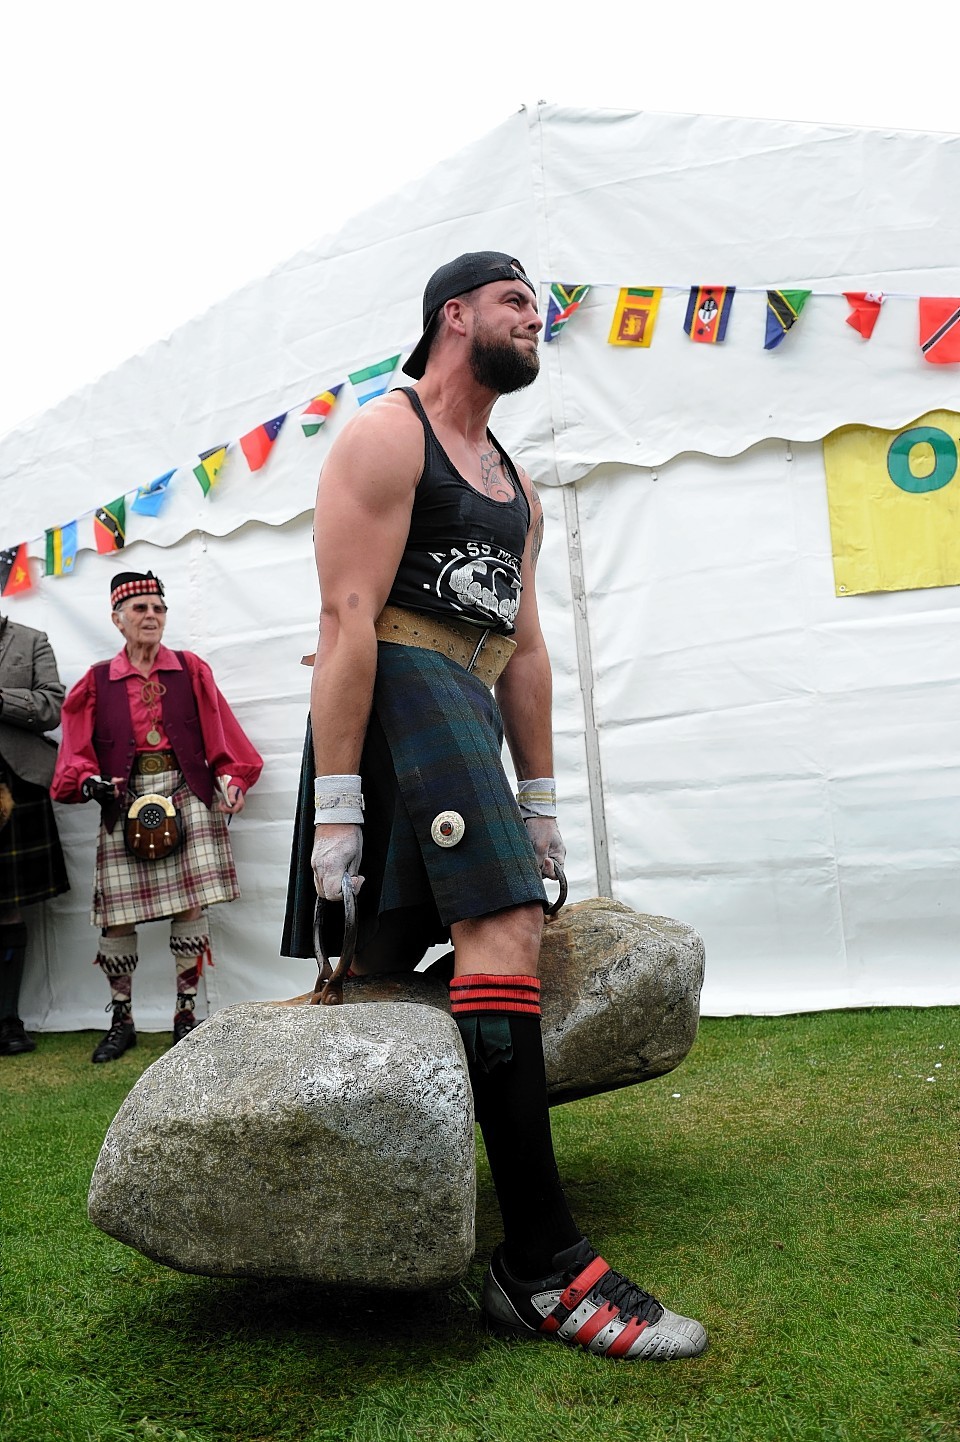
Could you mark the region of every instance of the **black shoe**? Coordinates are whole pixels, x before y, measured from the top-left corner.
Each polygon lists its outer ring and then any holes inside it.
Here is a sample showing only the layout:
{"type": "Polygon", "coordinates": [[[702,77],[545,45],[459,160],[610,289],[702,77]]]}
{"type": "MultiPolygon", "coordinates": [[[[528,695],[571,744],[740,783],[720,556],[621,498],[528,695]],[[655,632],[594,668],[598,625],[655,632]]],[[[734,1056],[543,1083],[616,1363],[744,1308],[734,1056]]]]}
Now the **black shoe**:
{"type": "Polygon", "coordinates": [[[0,1022],[0,1055],[14,1055],[33,1051],[36,1047],[35,1040],[26,1033],[22,1022],[18,1016],[3,1018],[0,1022]]]}
{"type": "Polygon", "coordinates": [[[137,1043],[137,1037],[132,1017],[129,1012],[114,1007],[112,1025],[93,1051],[92,1063],[103,1063],[116,1060],[137,1043]]]}
{"type": "Polygon", "coordinates": [[[174,1017],[172,1038],[174,1046],[178,1043],[201,1023],[193,1010],[177,1010],[174,1017]]]}
{"type": "Polygon", "coordinates": [[[503,1260],[501,1246],[494,1254],[485,1280],[483,1305],[489,1323],[499,1331],[542,1339],[549,1338],[604,1356],[635,1360],[664,1360],[697,1356],[707,1346],[707,1336],[701,1324],[665,1309],[656,1299],[611,1269],[584,1238],[580,1243],[554,1256],[555,1273],[527,1283],[512,1276],[503,1260]]]}

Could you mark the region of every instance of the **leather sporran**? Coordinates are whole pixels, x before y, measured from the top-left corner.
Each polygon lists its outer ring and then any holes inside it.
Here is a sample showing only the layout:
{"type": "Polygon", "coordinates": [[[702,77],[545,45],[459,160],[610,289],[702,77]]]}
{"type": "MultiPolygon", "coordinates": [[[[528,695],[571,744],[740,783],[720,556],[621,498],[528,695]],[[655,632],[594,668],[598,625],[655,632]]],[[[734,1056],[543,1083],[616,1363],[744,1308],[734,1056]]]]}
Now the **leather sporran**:
{"type": "Polygon", "coordinates": [[[124,818],[124,839],[128,851],[139,859],[149,861],[162,860],[174,853],[183,842],[183,820],[170,798],[148,792],[136,800],[129,808],[124,818]]]}

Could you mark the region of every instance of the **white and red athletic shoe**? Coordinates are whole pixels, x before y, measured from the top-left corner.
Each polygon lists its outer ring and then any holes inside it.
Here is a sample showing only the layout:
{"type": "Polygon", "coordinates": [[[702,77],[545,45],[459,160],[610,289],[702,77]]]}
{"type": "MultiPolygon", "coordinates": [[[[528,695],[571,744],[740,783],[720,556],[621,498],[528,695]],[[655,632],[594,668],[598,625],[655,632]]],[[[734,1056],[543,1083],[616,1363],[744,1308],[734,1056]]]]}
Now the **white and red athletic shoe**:
{"type": "Polygon", "coordinates": [[[698,1356],[707,1346],[707,1335],[700,1322],[672,1313],[649,1294],[612,1269],[585,1240],[554,1256],[555,1272],[534,1282],[521,1281],[510,1274],[499,1247],[491,1259],[484,1286],[484,1310],[489,1323],[499,1331],[542,1339],[554,1339],[599,1355],[629,1360],[668,1360],[698,1356]]]}

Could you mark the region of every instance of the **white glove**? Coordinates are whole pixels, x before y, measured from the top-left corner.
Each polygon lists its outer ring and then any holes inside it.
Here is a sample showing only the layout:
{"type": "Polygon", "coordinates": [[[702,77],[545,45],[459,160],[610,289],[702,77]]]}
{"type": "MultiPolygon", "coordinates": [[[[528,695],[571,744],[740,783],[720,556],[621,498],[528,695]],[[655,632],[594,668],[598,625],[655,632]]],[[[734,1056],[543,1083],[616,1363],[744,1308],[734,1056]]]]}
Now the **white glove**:
{"type": "Polygon", "coordinates": [[[342,900],[341,882],[345,873],[350,876],[354,893],[358,893],[364,878],[357,874],[362,854],[362,825],[349,824],[322,824],[315,827],[315,842],[311,859],[316,890],[319,896],[330,901],[342,900]]]}
{"type": "Polygon", "coordinates": [[[555,817],[528,816],[523,821],[535,852],[542,876],[556,880],[554,861],[562,868],[566,857],[566,850],[555,817]]]}

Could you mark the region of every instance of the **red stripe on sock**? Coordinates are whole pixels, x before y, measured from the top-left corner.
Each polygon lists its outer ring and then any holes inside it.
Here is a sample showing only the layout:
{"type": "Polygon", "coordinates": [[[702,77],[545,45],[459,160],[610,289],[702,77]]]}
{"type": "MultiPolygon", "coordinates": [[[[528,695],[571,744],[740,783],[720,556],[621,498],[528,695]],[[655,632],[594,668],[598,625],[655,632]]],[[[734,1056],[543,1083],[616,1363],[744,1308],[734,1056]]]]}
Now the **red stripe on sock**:
{"type": "Polygon", "coordinates": [[[473,1002],[451,1002],[451,1016],[477,1015],[493,1013],[526,1014],[540,1017],[542,1013],[539,1003],[528,1003],[511,1000],[479,999],[473,1002]]]}
{"type": "Polygon", "coordinates": [[[587,1294],[600,1278],[610,1271],[609,1266],[602,1257],[597,1257],[571,1281],[559,1298],[561,1304],[572,1311],[587,1294]]]}
{"type": "Polygon", "coordinates": [[[535,977],[520,975],[515,976],[495,974],[468,974],[460,977],[454,977],[449,984],[451,991],[466,989],[480,989],[486,987],[495,987],[508,986],[540,992],[540,981],[535,977]]]}
{"type": "Polygon", "coordinates": [[[619,1357],[625,1355],[643,1331],[648,1325],[648,1321],[639,1321],[633,1317],[606,1351],[607,1357],[619,1357]]]}

